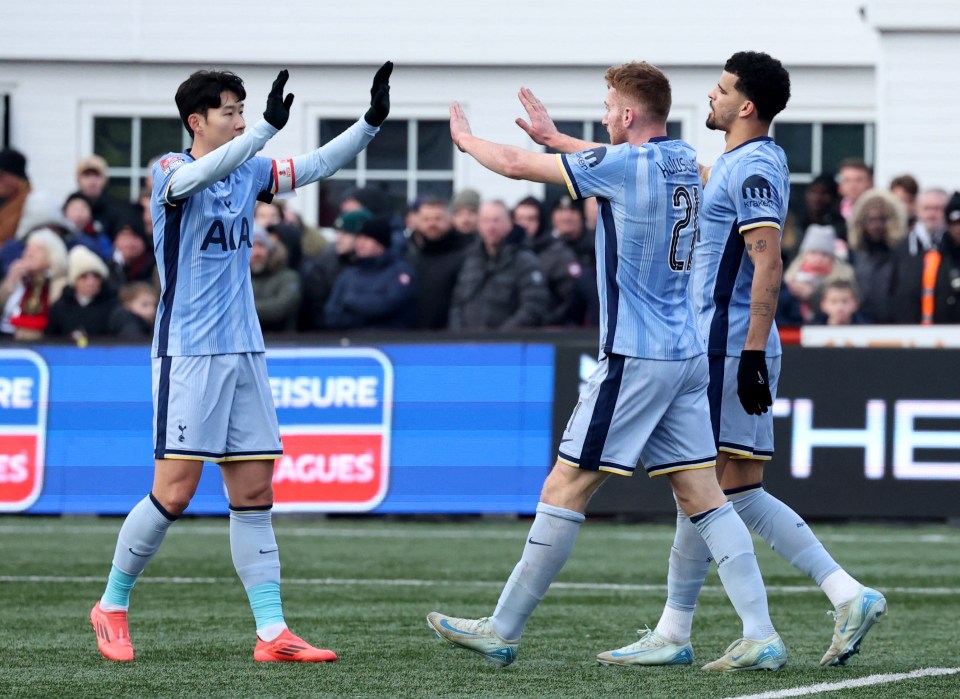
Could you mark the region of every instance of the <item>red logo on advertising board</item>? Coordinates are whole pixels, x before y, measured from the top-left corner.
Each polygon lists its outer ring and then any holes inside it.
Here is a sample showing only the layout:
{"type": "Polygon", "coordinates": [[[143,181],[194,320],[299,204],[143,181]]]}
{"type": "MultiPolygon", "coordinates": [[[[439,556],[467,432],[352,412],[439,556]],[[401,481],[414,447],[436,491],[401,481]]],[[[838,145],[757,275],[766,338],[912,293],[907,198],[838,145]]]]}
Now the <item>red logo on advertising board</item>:
{"type": "Polygon", "coordinates": [[[48,386],[48,369],[43,359],[34,352],[26,350],[0,350],[0,512],[16,512],[28,509],[40,495],[43,485],[44,451],[48,386]]]}
{"type": "Polygon", "coordinates": [[[382,352],[373,349],[354,348],[350,349],[271,350],[267,353],[271,388],[280,424],[284,453],[274,464],[274,509],[278,511],[360,512],[373,510],[386,496],[389,480],[390,442],[390,419],[392,410],[393,366],[382,352]]]}

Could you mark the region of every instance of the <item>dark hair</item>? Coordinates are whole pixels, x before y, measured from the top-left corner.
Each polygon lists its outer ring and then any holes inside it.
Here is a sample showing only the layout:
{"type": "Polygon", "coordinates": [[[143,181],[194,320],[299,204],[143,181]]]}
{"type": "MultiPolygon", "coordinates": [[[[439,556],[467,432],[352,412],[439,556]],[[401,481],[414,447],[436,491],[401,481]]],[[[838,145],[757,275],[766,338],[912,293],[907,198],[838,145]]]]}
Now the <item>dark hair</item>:
{"type": "Polygon", "coordinates": [[[201,70],[194,73],[178,87],[175,99],[181,119],[188,133],[193,138],[194,134],[188,123],[190,115],[196,113],[205,117],[209,109],[218,109],[222,103],[222,93],[226,91],[232,92],[242,102],[246,97],[242,79],[234,73],[227,71],[217,71],[201,70]]]}
{"type": "Polygon", "coordinates": [[[821,173],[812,180],[808,186],[808,188],[816,186],[822,187],[835,199],[839,199],[839,193],[836,178],[833,174],[827,173],[821,173]]]}
{"type": "Polygon", "coordinates": [[[79,192],[75,192],[67,197],[62,207],[61,206],[61,211],[65,213],[68,206],[72,201],[76,200],[80,200],[86,203],[88,207],[92,211],[92,205],[89,199],[85,196],[79,192]]]}
{"type": "Polygon", "coordinates": [[[872,180],[873,176],[873,168],[866,163],[862,158],[856,157],[848,157],[840,162],[838,168],[838,172],[846,168],[857,169],[866,172],[872,180]]]}
{"type": "Polygon", "coordinates": [[[671,87],[668,79],[657,67],[645,62],[631,62],[616,66],[612,66],[607,70],[605,77],[608,87],[616,89],[618,93],[639,103],[646,111],[653,122],[662,123],[666,121],[672,104],[671,87]]]}
{"type": "Polygon", "coordinates": [[[765,53],[757,52],[738,52],[729,58],[723,70],[737,76],[736,89],[754,103],[760,121],[768,123],[785,108],[790,97],[790,79],[789,74],[780,61],[765,53]]]}
{"type": "Polygon", "coordinates": [[[919,184],[915,177],[909,174],[904,174],[892,179],[889,188],[891,190],[898,187],[907,192],[912,198],[916,198],[919,192],[919,184]]]}

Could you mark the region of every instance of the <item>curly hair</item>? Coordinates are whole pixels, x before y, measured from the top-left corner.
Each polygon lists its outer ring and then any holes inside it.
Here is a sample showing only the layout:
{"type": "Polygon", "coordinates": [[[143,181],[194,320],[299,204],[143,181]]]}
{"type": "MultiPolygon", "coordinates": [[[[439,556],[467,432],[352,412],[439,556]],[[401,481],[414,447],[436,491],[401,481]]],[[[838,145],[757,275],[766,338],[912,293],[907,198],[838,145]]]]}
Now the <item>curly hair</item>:
{"type": "Polygon", "coordinates": [[[887,219],[886,226],[886,243],[891,248],[907,234],[908,229],[907,214],[904,205],[893,195],[887,190],[876,188],[865,192],[859,198],[854,206],[850,216],[848,230],[848,244],[852,250],[862,250],[866,248],[865,221],[869,212],[877,208],[882,209],[887,219]]]}
{"type": "Polygon", "coordinates": [[[736,89],[754,103],[760,121],[769,123],[785,108],[790,97],[790,76],[780,61],[763,52],[738,52],[729,58],[724,67],[725,71],[737,76],[736,89]]]}

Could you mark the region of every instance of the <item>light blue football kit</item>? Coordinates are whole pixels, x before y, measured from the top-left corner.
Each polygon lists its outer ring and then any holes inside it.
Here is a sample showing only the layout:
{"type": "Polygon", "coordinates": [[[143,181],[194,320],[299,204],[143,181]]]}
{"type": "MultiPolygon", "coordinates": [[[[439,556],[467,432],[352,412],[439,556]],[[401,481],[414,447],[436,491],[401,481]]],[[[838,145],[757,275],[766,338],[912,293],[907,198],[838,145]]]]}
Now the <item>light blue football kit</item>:
{"type": "MultiPolygon", "coordinates": [[[[781,231],[789,203],[789,172],[784,151],[770,137],[760,137],[746,142],[721,156],[713,167],[703,193],[700,224],[700,239],[695,247],[692,290],[701,332],[706,340],[710,363],[710,402],[714,434],[719,450],[743,457],[769,459],[773,452],[773,411],[758,416],[745,413],[737,395],[737,369],[740,355],[745,343],[750,320],[750,304],[754,265],[746,251],[743,235],[754,228],[770,226],[781,231]]],[[[774,323],[766,347],[771,394],[775,400],[782,352],[779,334],[774,323]]]]}
{"type": "Polygon", "coordinates": [[[689,289],[701,196],[700,178],[694,149],[683,141],[659,136],[642,145],[598,146],[578,153],[557,156],[572,198],[597,196],[599,210],[596,241],[601,327],[600,363],[582,393],[561,441],[558,460],[579,468],[631,475],[639,460],[651,476],[685,469],[711,467],[715,462],[716,448],[705,427],[709,424],[705,347],[698,331],[689,289]]]}
{"type": "Polygon", "coordinates": [[[283,161],[254,156],[277,131],[263,120],[243,134],[196,161],[187,153],[169,153],[160,158],[153,168],[154,186],[151,202],[155,251],[161,283],[161,294],[152,346],[155,419],[155,457],[215,461],[272,459],[282,455],[277,419],[267,378],[264,343],[255,308],[250,273],[253,214],[258,197],[286,192],[331,175],[355,157],[379,131],[361,119],[344,132],[316,151],[283,161]]]}

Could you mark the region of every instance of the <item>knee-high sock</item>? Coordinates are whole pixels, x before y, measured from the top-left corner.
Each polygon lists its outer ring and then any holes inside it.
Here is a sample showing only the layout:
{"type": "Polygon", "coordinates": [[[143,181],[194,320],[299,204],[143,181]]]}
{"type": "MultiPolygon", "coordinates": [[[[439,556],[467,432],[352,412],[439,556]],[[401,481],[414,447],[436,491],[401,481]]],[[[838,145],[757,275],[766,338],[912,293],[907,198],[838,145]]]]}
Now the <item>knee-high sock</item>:
{"type": "Polygon", "coordinates": [[[515,567],[501,594],[493,616],[494,629],[503,638],[509,640],[519,639],[530,616],[567,560],[573,548],[580,525],[585,519],[583,514],[567,509],[539,503],[521,559],[515,567]]]}
{"type": "Polygon", "coordinates": [[[719,508],[694,515],[690,518],[702,536],[718,566],[718,572],[724,588],[743,624],[743,637],[755,640],[763,640],[775,633],[769,614],[766,593],[756,558],[750,533],[735,511],[731,503],[727,502],[719,508]]]}
{"type": "Polygon", "coordinates": [[[701,589],[713,559],[710,551],[696,527],[684,513],[678,509],[675,539],[670,553],[667,584],[668,594],[666,603],[656,628],[657,633],[676,643],[683,644],[690,640],[694,612],[701,589]]]}
{"type": "Polygon", "coordinates": [[[799,570],[809,576],[821,587],[835,606],[851,599],[858,592],[860,584],[838,565],[801,517],[787,505],[763,489],[762,483],[725,492],[747,526],[767,542],[771,548],[799,570]]]}
{"type": "Polygon", "coordinates": [[[230,540],[232,557],[238,575],[245,588],[255,620],[258,636],[265,641],[273,640],[286,628],[280,592],[280,562],[277,544],[272,525],[271,506],[243,508],[230,505],[230,540]]]}
{"type": "Polygon", "coordinates": [[[170,526],[177,518],[165,510],[151,493],[132,508],[120,530],[110,573],[100,604],[105,611],[128,610],[130,593],[136,581],[160,546],[170,526]]]}

